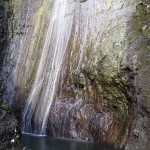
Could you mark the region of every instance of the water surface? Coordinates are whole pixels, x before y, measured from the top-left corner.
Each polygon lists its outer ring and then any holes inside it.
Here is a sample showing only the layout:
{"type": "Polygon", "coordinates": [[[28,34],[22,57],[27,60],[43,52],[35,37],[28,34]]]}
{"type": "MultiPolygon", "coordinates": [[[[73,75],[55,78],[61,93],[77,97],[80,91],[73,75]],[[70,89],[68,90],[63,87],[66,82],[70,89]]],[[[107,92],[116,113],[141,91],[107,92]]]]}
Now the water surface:
{"type": "Polygon", "coordinates": [[[85,142],[77,141],[73,140],[69,140],[60,138],[53,138],[46,136],[39,136],[24,134],[23,137],[24,141],[28,148],[30,148],[32,150],[120,150],[115,148],[114,147],[114,146],[102,143],[101,144],[97,144],[85,142]]]}

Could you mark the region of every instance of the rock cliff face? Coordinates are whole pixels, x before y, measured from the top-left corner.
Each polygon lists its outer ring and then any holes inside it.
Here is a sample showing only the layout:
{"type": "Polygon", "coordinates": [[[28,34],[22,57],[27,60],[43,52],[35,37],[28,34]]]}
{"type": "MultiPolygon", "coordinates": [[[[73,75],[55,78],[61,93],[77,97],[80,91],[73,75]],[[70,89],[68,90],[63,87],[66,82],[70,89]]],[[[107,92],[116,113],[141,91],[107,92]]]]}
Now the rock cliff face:
{"type": "MultiPolygon", "coordinates": [[[[5,58],[7,57],[7,47],[9,44],[9,39],[8,20],[10,19],[11,15],[11,10],[5,1],[1,0],[0,1],[0,150],[10,150],[14,149],[17,150],[26,149],[23,145],[21,138],[21,133],[19,128],[19,124],[12,111],[7,105],[8,104],[4,103],[4,98],[6,78],[9,74],[4,73],[3,71],[6,66],[5,64],[7,63],[5,58]]],[[[8,71],[7,73],[9,73],[8,71]]]]}
{"type": "Polygon", "coordinates": [[[131,36],[135,38],[134,39],[131,46],[127,52],[126,55],[126,64],[128,67],[128,72],[129,78],[134,88],[134,92],[133,97],[134,97],[133,106],[134,114],[133,123],[132,125],[128,149],[135,149],[135,148],[139,150],[141,149],[148,150],[149,148],[149,143],[148,145],[150,138],[150,121],[149,116],[150,110],[149,112],[150,104],[149,98],[150,88],[150,66],[149,62],[150,58],[150,53],[149,49],[150,41],[150,19],[149,21],[150,15],[150,1],[148,0],[143,0],[136,8],[135,20],[133,24],[130,21],[131,25],[134,30],[134,37],[133,35],[131,36]],[[135,61],[135,65],[131,64],[131,60],[135,61]]]}
{"type": "Polygon", "coordinates": [[[20,130],[18,122],[16,118],[13,113],[7,105],[3,103],[1,103],[0,106],[0,140],[1,138],[0,143],[0,150],[14,150],[12,149],[19,150],[26,150],[26,149],[23,144],[21,137],[21,132],[19,132],[20,130]]]}
{"type": "Polygon", "coordinates": [[[150,57],[149,43],[150,33],[149,21],[150,5],[150,1],[146,0],[141,1],[135,0],[104,0],[101,2],[97,0],[78,1],[70,0],[66,1],[36,0],[38,1],[23,0],[7,1],[6,2],[11,9],[12,14],[8,21],[9,40],[10,38],[9,48],[6,56],[3,70],[3,74],[7,75],[4,80],[5,90],[2,95],[8,103],[13,106],[18,118],[23,124],[23,130],[35,133],[39,133],[41,123],[45,122],[45,113],[47,115],[45,132],[52,136],[64,137],[97,142],[102,141],[115,144],[121,146],[126,145],[127,149],[139,149],[148,150],[148,142],[150,139],[150,122],[149,118],[150,104],[149,98],[150,88],[150,67],[149,63],[150,57]],[[53,90],[52,98],[46,99],[53,90]],[[61,69],[57,70],[60,62],[61,69]],[[57,55],[62,51],[62,55],[57,55]],[[57,82],[52,82],[53,78],[57,82]],[[50,99],[52,103],[49,103],[50,99]],[[30,118],[25,116],[31,116],[30,118]]]}

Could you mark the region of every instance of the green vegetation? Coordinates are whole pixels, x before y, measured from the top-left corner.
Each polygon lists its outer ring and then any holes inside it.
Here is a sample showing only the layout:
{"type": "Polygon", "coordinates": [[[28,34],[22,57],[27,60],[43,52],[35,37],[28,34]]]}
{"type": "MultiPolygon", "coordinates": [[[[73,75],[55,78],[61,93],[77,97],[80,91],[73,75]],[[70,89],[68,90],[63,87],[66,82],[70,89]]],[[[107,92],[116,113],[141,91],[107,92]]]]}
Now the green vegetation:
{"type": "Polygon", "coordinates": [[[10,109],[7,104],[3,102],[4,103],[0,103],[0,109],[3,110],[10,111],[10,109]]]}
{"type": "Polygon", "coordinates": [[[137,21],[138,29],[142,31],[143,31],[143,32],[147,38],[150,38],[150,20],[149,22],[150,14],[150,0],[145,0],[137,6],[137,15],[136,13],[137,17],[137,21]]]}

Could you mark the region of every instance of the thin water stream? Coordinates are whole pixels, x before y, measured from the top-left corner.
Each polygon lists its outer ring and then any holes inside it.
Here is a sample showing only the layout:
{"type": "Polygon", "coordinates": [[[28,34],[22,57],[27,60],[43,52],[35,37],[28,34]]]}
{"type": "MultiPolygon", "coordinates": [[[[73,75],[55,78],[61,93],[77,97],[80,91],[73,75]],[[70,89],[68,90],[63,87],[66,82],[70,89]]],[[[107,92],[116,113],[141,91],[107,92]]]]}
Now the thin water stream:
{"type": "Polygon", "coordinates": [[[52,16],[49,26],[44,46],[36,76],[34,84],[23,113],[23,132],[40,134],[43,135],[45,134],[45,130],[47,125],[47,120],[49,113],[50,108],[54,99],[55,99],[56,94],[58,85],[59,85],[59,79],[62,68],[61,68],[68,43],[69,38],[70,36],[72,25],[72,19],[73,21],[72,15],[66,16],[71,11],[73,6],[68,4],[67,0],[56,0],[53,7],[52,16]],[[34,125],[35,129],[32,129],[32,122],[34,125]],[[34,117],[33,122],[32,121],[33,113],[34,117]]]}
{"type": "Polygon", "coordinates": [[[77,61],[76,69],[79,73],[82,62],[88,36],[89,22],[92,5],[92,1],[90,0],[85,2],[83,6],[82,1],[75,1],[61,0],[57,0],[53,2],[52,13],[47,32],[46,38],[44,43],[35,78],[32,88],[29,95],[23,112],[22,121],[22,129],[23,133],[30,133],[42,135],[45,135],[46,133],[47,124],[51,106],[54,101],[57,97],[57,94],[60,89],[61,82],[65,79],[61,76],[65,70],[66,66],[64,66],[64,63],[68,54],[68,51],[74,51],[71,49],[68,50],[68,46],[73,33],[73,27],[77,28],[77,32],[80,29],[81,42],[79,48],[79,55],[77,61]],[[88,13],[86,16],[82,10],[86,9],[88,13]]]}

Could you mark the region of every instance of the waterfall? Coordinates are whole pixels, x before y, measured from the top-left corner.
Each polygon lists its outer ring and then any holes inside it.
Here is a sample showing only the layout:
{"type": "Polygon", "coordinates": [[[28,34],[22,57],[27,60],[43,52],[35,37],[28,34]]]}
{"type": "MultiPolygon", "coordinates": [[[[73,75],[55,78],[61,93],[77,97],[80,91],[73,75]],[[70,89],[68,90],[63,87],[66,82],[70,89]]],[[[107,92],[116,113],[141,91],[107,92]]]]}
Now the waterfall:
{"type": "Polygon", "coordinates": [[[12,35],[12,42],[10,42],[10,53],[8,59],[13,60],[10,62],[11,68],[11,72],[6,66],[6,80],[9,75],[12,81],[7,81],[8,89],[6,93],[6,99],[15,110],[17,118],[21,118],[22,127],[22,132],[40,135],[49,135],[57,137],[64,137],[84,140],[87,141],[97,141],[101,140],[108,141],[112,141],[114,134],[116,140],[119,139],[121,134],[128,135],[122,132],[122,127],[119,121],[123,121],[126,127],[131,126],[126,121],[130,112],[130,103],[128,100],[128,95],[120,88],[124,86],[127,90],[125,76],[122,72],[124,53],[127,47],[132,47],[132,45],[128,45],[127,29],[131,31],[132,18],[134,10],[132,4],[136,5],[135,0],[128,2],[124,1],[96,0],[21,0],[19,4],[14,3],[14,7],[13,26],[9,29],[14,28],[12,35]]]}
{"type": "MultiPolygon", "coordinates": [[[[63,82],[65,74],[67,69],[69,69],[69,73],[67,72],[68,76],[75,70],[79,75],[80,69],[84,66],[85,57],[84,57],[87,47],[87,42],[89,42],[89,33],[95,35],[95,30],[97,25],[95,16],[92,22],[91,20],[92,16],[96,14],[96,8],[98,3],[97,0],[92,1],[92,0],[83,1],[81,0],[56,0],[53,1],[51,14],[48,16],[51,16],[50,20],[48,24],[47,34],[41,51],[41,55],[38,61],[37,68],[35,72],[34,80],[24,107],[22,115],[22,133],[32,133],[36,134],[45,135],[46,133],[47,125],[51,107],[53,103],[58,97],[58,93],[63,82]],[[66,64],[65,65],[69,52],[72,61],[67,63],[70,63],[70,68],[67,68],[66,64]]],[[[29,49],[27,44],[22,44],[22,49],[20,49],[20,54],[17,63],[16,68],[14,72],[19,74],[15,79],[21,86],[25,83],[21,81],[24,73],[25,72],[27,76],[28,69],[24,70],[20,67],[24,65],[24,68],[29,68],[26,63],[29,49]],[[26,53],[26,57],[22,63],[21,61],[21,57],[25,57],[22,55],[26,53]],[[21,69],[21,71],[18,70],[21,69]]],[[[30,12],[28,10],[27,19],[30,12]]],[[[26,36],[23,38],[28,39],[26,36]]]]}
{"type": "Polygon", "coordinates": [[[62,65],[65,55],[71,32],[73,21],[73,14],[71,14],[73,10],[74,4],[70,4],[65,0],[56,0],[53,5],[52,16],[49,25],[46,38],[43,49],[35,79],[34,84],[28,99],[27,100],[26,105],[23,112],[22,128],[23,132],[29,133],[33,133],[43,135],[45,134],[49,113],[52,103],[56,96],[57,91],[59,84],[59,80],[62,69],[63,71],[62,65]],[[34,125],[34,129],[33,130],[32,125],[34,125]]]}

